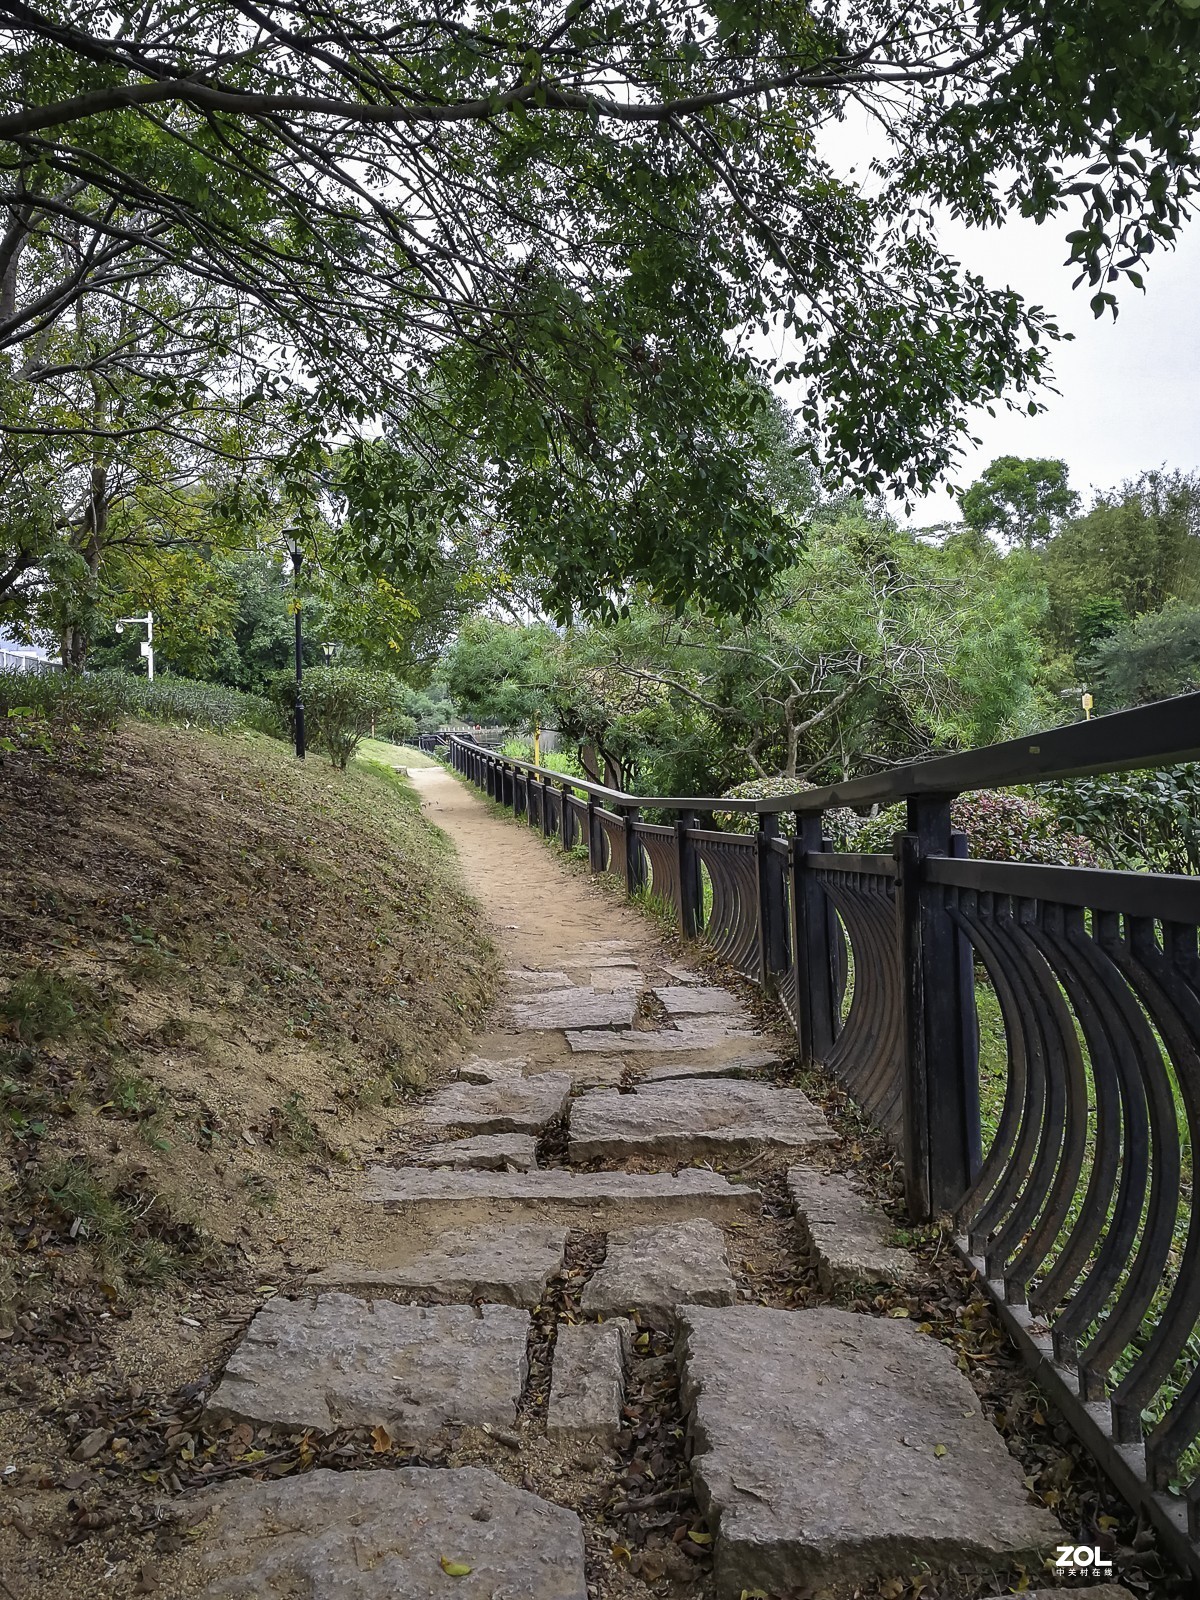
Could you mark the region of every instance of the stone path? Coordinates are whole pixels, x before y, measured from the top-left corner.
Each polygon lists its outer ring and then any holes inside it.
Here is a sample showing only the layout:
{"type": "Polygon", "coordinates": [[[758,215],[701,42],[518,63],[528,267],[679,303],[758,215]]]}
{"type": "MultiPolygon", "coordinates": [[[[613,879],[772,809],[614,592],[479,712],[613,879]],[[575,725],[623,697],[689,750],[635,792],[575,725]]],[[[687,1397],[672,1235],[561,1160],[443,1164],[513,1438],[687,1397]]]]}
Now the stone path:
{"type": "Polygon", "coordinates": [[[664,954],[651,924],[595,885],[565,874],[531,833],[497,817],[444,772],[418,773],[434,818],[449,830],[510,964],[503,1008],[451,1082],[428,1098],[412,1136],[365,1175],[360,1200],[397,1238],[393,1260],[329,1262],[299,1289],[270,1296],[233,1352],[208,1405],[213,1418],[313,1429],[375,1427],[386,1441],[439,1441],[447,1466],[309,1473],[214,1491],[202,1549],[207,1596],[502,1597],[567,1600],[640,1593],[664,1576],[722,1600],[906,1578],[930,1567],[986,1574],[1030,1568],[1065,1535],[1027,1496],[1020,1472],[946,1348],[910,1323],[838,1307],[850,1292],[912,1278],[917,1263],[893,1241],[890,1221],[836,1173],[836,1140],[817,1107],[785,1078],[786,1042],[759,1034],[743,997],[664,954]]]}

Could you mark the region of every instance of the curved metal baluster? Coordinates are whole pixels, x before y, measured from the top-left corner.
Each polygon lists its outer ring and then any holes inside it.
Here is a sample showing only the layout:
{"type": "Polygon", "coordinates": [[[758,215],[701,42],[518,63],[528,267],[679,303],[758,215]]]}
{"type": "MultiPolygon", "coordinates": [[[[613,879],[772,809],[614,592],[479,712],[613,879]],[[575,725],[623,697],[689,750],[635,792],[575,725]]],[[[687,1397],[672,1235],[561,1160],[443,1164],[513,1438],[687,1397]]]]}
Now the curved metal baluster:
{"type": "Polygon", "coordinates": [[[1005,1275],[1010,1289],[1025,1288],[1049,1256],[1067,1220],[1083,1168],[1088,1138],[1089,1100],[1085,1062],[1072,1021],[1072,1013],[1088,1039],[1088,1030],[1096,1032],[1093,1020],[1081,1014],[1081,991],[1074,972],[1059,950],[1063,925],[1062,907],[1039,902],[1036,919],[1025,922],[1025,932],[1054,980],[1061,1007],[1058,1016],[1064,1074],[1064,1125],[1057,1165],[1040,1217],[1027,1236],[1005,1275]],[[1059,986],[1066,990],[1068,1004],[1062,1002],[1059,986]]]}
{"type": "Polygon", "coordinates": [[[1026,1003],[1020,968],[1014,965],[1008,945],[1001,937],[1001,923],[1012,918],[1007,896],[987,907],[991,917],[984,921],[985,902],[981,896],[979,921],[968,922],[973,944],[980,953],[996,987],[1009,1040],[1010,1066],[1019,1070],[1021,1101],[1014,1141],[1009,1157],[998,1172],[994,1188],[980,1207],[972,1223],[973,1248],[983,1250],[988,1277],[1002,1276],[1003,1256],[995,1245],[1005,1218],[1019,1201],[1035,1159],[1041,1132],[1046,1091],[1044,1044],[1037,1018],[1026,1003]]]}
{"type": "MultiPolygon", "coordinates": [[[[1053,1330],[1058,1358],[1079,1360],[1078,1341],[1088,1327],[1099,1318],[1130,1257],[1139,1229],[1149,1173],[1149,1125],[1143,1084],[1147,1077],[1162,1070],[1161,1058],[1142,1011],[1126,983],[1084,927],[1083,912],[1073,912],[1066,925],[1066,937],[1101,1016],[1104,1044],[1091,1043],[1094,1080],[1097,1085],[1097,1140],[1095,1164],[1075,1238],[1038,1291],[1037,1304],[1050,1306],[1071,1283],[1101,1240],[1086,1276],[1060,1315],[1053,1330]],[[1111,1185],[1119,1162],[1119,1179],[1114,1200],[1111,1185]],[[1114,1084],[1120,1100],[1117,1106],[1110,1103],[1114,1084]]],[[[1083,1399],[1103,1399],[1107,1387],[1102,1375],[1080,1363],[1079,1377],[1083,1399]]],[[[1095,933],[1119,937],[1119,918],[1113,913],[1092,913],[1095,933]]]]}
{"type": "Polygon", "coordinates": [[[1019,901],[1016,916],[998,916],[995,927],[1000,943],[1007,945],[1012,974],[1025,993],[1025,1009],[1033,1024],[1031,1061],[1042,1074],[1041,1114],[1032,1130],[1038,1145],[1020,1193],[1015,1196],[1011,1211],[992,1239],[992,1253],[1002,1268],[1007,1297],[1023,1297],[1024,1282],[1018,1277],[1010,1278],[1010,1263],[1018,1260],[1026,1234],[1043,1211],[1051,1191],[1062,1148],[1066,1122],[1067,1059],[1071,1048],[1078,1049],[1070,1017],[1056,980],[1030,939],[1027,926],[1038,914],[1036,902],[1019,901]]]}
{"type": "MultiPolygon", "coordinates": [[[[1126,937],[1110,952],[1151,1017],[1175,1067],[1193,1150],[1200,1138],[1200,1004],[1188,980],[1179,981],[1176,969],[1185,969],[1195,950],[1195,929],[1164,928],[1169,957],[1159,950],[1149,919],[1126,917],[1126,937]]],[[[1116,1311],[1103,1330],[1106,1352],[1114,1359],[1137,1332],[1152,1301],[1172,1244],[1181,1180],[1179,1129],[1166,1072],[1158,1075],[1150,1105],[1153,1160],[1150,1203],[1143,1232],[1142,1248],[1127,1283],[1128,1310],[1120,1320],[1116,1311]]],[[[1133,1369],[1117,1387],[1111,1398],[1114,1436],[1123,1443],[1141,1437],[1141,1413],[1161,1385],[1191,1335],[1200,1312],[1200,1232],[1194,1209],[1189,1218],[1188,1236],[1171,1295],[1133,1369]]],[[[1173,1465],[1171,1452],[1193,1413],[1194,1397],[1187,1398],[1191,1383],[1147,1442],[1147,1468],[1160,1484],[1173,1465]]]]}
{"type": "Polygon", "coordinates": [[[988,974],[999,1004],[1004,1025],[1008,1069],[1004,1100],[995,1133],[975,1183],[959,1205],[958,1220],[967,1233],[972,1253],[980,1253],[991,1224],[986,1200],[1004,1180],[1022,1120],[1028,1088],[1028,1078],[1024,1034],[1016,999],[1003,976],[991,967],[979,942],[981,921],[994,918],[993,897],[989,892],[979,897],[974,890],[956,890],[947,907],[960,932],[970,941],[972,949],[988,974]]]}

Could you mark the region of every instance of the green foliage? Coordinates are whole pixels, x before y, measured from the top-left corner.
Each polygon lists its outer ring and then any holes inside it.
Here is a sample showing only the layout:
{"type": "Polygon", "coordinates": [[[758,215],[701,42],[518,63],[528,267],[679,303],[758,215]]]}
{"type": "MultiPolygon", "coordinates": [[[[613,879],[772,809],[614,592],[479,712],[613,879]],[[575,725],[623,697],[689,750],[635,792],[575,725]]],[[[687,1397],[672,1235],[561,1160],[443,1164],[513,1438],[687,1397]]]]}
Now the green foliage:
{"type": "MultiPolygon", "coordinates": [[[[415,732],[416,723],[404,710],[404,686],[391,675],[352,666],[333,665],[315,668],[304,675],[303,693],[308,741],[326,752],[335,767],[345,770],[361,739],[377,727],[390,738],[401,739],[415,732]]],[[[296,686],[294,674],[279,674],[271,684],[271,699],[290,728],[294,722],[296,686]]]]}
{"type": "Polygon", "coordinates": [[[1187,763],[1164,769],[1103,775],[1047,786],[1047,800],[1053,807],[1062,827],[1086,836],[1112,865],[1121,869],[1200,874],[1200,764],[1187,763]]]}
{"type": "Polygon", "coordinates": [[[1079,495],[1069,487],[1067,464],[1061,460],[1008,457],[998,457],[958,499],[967,527],[995,538],[1007,546],[1017,545],[1028,549],[1043,546],[1078,509],[1079,495]]]}
{"type": "Polygon", "coordinates": [[[1200,688],[1200,607],[1172,600],[1159,610],[1145,614],[1119,626],[1097,642],[1090,656],[1089,670],[1101,708],[1106,711],[1141,704],[1200,688]]]}
{"type": "Polygon", "coordinates": [[[543,625],[516,627],[478,616],[464,624],[443,661],[442,671],[449,695],[463,717],[482,723],[517,729],[529,729],[539,723],[547,711],[559,640],[553,629],[543,625]]]}
{"type": "Polygon", "coordinates": [[[1200,604],[1200,476],[1156,471],[1099,498],[1089,513],[1070,522],[1047,545],[1041,567],[1051,602],[1046,625],[1052,642],[1075,653],[1077,662],[1083,667],[1102,633],[1175,600],[1190,605],[1200,604]]]}
{"type": "Polygon", "coordinates": [[[281,726],[267,700],[218,685],[165,676],[150,681],[142,676],[112,670],[83,676],[58,671],[41,674],[0,673],[0,715],[7,716],[23,706],[35,710],[56,727],[96,730],[110,729],[123,714],[225,732],[247,727],[278,735],[281,726]]]}
{"type": "MultiPolygon", "coordinates": [[[[1094,841],[1042,796],[998,789],[959,796],[952,805],[953,828],[967,836],[970,856],[984,859],[1090,867],[1104,864],[1094,841]]],[[[864,852],[892,854],[894,835],[907,827],[904,807],[894,805],[861,822],[851,848],[864,852]]]]}

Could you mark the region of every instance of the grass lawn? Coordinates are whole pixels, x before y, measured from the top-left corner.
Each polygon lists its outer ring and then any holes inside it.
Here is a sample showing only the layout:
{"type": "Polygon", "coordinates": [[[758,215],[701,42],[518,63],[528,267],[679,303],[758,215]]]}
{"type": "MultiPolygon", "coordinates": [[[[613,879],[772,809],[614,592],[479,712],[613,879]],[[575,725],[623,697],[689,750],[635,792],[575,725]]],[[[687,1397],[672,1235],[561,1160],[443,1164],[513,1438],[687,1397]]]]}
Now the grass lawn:
{"type": "Polygon", "coordinates": [[[356,754],[359,759],[378,762],[400,768],[426,768],[438,765],[436,759],[411,746],[394,744],[386,741],[365,737],[359,744],[356,754]]]}

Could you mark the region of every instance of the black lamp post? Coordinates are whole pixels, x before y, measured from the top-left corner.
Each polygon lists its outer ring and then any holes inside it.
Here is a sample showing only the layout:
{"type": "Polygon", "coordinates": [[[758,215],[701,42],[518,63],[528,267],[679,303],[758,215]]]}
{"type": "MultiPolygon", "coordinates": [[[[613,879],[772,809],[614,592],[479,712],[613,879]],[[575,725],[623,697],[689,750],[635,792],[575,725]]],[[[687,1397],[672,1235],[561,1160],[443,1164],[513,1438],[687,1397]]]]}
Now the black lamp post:
{"type": "Polygon", "coordinates": [[[283,538],[292,566],[295,591],[293,604],[295,627],[295,667],[296,687],[294,712],[295,752],[298,759],[305,759],[306,749],[304,710],[302,698],[302,628],[299,580],[303,559],[303,551],[299,541],[299,530],[293,528],[285,530],[283,538]]]}

